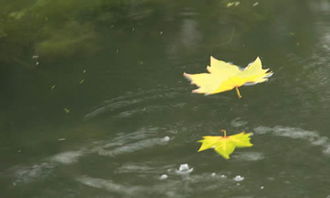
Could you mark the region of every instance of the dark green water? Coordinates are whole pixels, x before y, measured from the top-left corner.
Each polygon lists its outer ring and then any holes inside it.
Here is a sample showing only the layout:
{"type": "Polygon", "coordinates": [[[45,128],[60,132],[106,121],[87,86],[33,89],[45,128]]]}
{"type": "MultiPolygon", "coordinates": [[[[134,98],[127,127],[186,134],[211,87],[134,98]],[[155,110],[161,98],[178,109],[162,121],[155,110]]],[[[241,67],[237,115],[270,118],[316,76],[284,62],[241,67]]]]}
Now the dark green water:
{"type": "Polygon", "coordinates": [[[299,0],[257,1],[242,1],[238,6],[226,7],[229,1],[201,0],[197,1],[125,0],[94,0],[37,0],[33,1],[1,0],[0,5],[0,105],[0,197],[9,198],[113,198],[180,197],[267,198],[330,198],[330,77],[330,2],[325,0],[299,0]],[[237,99],[234,91],[209,96],[191,94],[194,87],[182,77],[183,72],[193,73],[204,72],[210,55],[243,66],[260,56],[265,66],[275,72],[269,82],[241,89],[243,99],[237,99]],[[254,133],[252,140],[255,147],[237,150],[230,160],[225,160],[212,151],[197,152],[199,145],[196,141],[205,135],[217,135],[220,128],[231,132],[250,131],[254,133]],[[181,164],[188,164],[190,169],[186,171],[178,170],[181,164]]]}

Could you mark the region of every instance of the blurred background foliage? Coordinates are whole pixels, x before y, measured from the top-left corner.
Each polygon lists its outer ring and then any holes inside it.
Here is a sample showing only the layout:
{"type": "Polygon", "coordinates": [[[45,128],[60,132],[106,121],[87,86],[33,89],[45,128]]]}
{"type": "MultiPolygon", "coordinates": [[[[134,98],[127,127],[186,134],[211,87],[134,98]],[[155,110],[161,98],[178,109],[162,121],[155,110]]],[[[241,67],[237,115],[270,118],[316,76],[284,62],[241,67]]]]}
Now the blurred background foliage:
{"type": "MultiPolygon", "coordinates": [[[[227,7],[229,1],[215,1],[191,2],[190,8],[186,1],[175,2],[175,4],[160,0],[153,1],[149,0],[97,0],[93,1],[85,0],[29,0],[25,1],[17,0],[5,0],[0,9],[1,16],[0,27],[0,63],[15,63],[22,66],[31,67],[27,60],[34,55],[38,55],[45,61],[53,61],[60,58],[81,54],[90,55],[95,53],[102,48],[103,39],[107,33],[106,29],[121,26],[127,26],[127,30],[132,30],[131,24],[151,23],[155,26],[174,31],[181,44],[185,45],[188,41],[178,36],[180,27],[173,28],[179,26],[180,20],[172,21],[177,18],[182,9],[186,9],[186,15],[192,14],[182,26],[198,27],[198,32],[189,32],[188,38],[199,38],[208,45],[207,41],[214,43],[215,47],[220,43],[230,42],[231,46],[238,45],[243,42],[243,35],[254,30],[258,24],[264,22],[270,23],[269,19],[275,16],[277,11],[282,10],[281,5],[286,6],[288,16],[283,15],[289,23],[294,15],[294,6],[289,6],[291,1],[282,1],[284,4],[265,1],[259,6],[251,7],[256,1],[245,1],[235,8],[227,7]],[[216,38],[202,38],[205,31],[218,31],[219,34],[213,34],[216,38]],[[196,17],[190,10],[195,10],[194,13],[203,13],[196,17]],[[242,36],[242,40],[234,39],[242,36]]],[[[300,1],[299,5],[303,7],[306,1],[300,1]]]]}

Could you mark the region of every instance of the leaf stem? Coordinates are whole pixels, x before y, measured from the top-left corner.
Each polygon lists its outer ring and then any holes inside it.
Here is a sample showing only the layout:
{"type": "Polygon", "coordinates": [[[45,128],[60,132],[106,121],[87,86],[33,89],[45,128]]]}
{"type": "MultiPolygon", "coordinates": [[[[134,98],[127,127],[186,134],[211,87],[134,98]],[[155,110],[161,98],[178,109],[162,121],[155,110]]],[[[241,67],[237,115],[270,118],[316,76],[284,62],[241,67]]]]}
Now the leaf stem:
{"type": "Polygon", "coordinates": [[[224,133],[224,137],[227,137],[227,131],[224,129],[222,129],[219,131],[224,133]]]}
{"type": "Polygon", "coordinates": [[[237,86],[235,87],[236,93],[239,99],[243,97],[242,96],[240,92],[238,87],[237,86]]]}

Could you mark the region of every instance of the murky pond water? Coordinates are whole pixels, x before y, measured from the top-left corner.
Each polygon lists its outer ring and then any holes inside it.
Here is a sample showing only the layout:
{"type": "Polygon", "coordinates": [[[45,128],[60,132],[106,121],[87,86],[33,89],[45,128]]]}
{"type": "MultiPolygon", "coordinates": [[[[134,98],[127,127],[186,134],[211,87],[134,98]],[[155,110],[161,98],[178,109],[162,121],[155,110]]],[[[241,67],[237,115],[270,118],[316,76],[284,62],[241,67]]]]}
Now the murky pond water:
{"type": "Polygon", "coordinates": [[[121,197],[221,197],[244,198],[268,197],[309,198],[330,198],[330,135],[329,131],[330,105],[330,2],[325,0],[307,1],[243,1],[230,6],[229,1],[150,1],[120,1],[32,0],[23,2],[18,0],[6,0],[1,2],[0,39],[0,88],[1,92],[0,133],[0,197],[48,198],[121,197]],[[193,73],[204,72],[210,55],[243,66],[260,56],[265,66],[275,72],[269,82],[241,89],[243,98],[238,100],[233,91],[210,96],[195,95],[190,92],[194,87],[181,76],[183,72],[193,73]],[[220,129],[227,129],[229,133],[249,131],[254,133],[252,140],[254,147],[237,150],[230,160],[225,160],[212,151],[197,152],[199,145],[198,140],[205,135],[218,135],[220,129]]]}

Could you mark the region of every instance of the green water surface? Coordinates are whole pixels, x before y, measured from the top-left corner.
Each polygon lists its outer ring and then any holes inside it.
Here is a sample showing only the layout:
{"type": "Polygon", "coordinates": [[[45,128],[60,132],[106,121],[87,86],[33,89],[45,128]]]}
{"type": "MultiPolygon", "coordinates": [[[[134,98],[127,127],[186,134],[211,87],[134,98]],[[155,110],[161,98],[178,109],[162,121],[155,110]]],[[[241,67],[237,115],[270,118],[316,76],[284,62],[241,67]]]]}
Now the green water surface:
{"type": "Polygon", "coordinates": [[[62,0],[0,0],[0,197],[7,198],[171,198],[200,198],[209,197],[232,198],[330,198],[330,190],[330,2],[326,0],[280,0],[240,1],[232,6],[224,0],[62,0]],[[192,73],[204,72],[211,56],[245,67],[259,55],[265,68],[270,68],[274,73],[269,82],[241,88],[243,99],[238,99],[233,91],[210,96],[197,95],[190,92],[196,88],[183,78],[183,72],[192,73]],[[254,147],[237,150],[229,161],[224,159],[212,151],[197,152],[199,145],[197,141],[206,135],[219,135],[219,129],[226,129],[231,134],[242,131],[253,132],[252,140],[254,147]]]}

